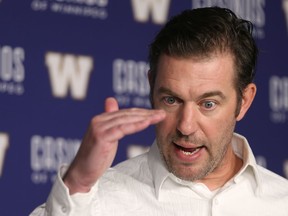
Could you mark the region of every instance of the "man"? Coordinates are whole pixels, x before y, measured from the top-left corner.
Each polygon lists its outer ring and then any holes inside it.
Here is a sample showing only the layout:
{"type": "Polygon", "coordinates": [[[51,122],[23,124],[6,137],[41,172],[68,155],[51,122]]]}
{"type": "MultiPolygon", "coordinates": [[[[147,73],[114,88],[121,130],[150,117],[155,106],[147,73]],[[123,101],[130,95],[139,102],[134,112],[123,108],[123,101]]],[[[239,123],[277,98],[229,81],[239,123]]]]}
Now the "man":
{"type": "Polygon", "coordinates": [[[236,122],[242,119],[252,103],[256,92],[256,86],[253,81],[257,56],[257,48],[251,34],[252,27],[250,22],[237,18],[231,10],[212,7],[185,11],[168,22],[156,37],[150,48],[150,65],[149,78],[151,90],[150,96],[153,109],[149,110],[136,108],[119,110],[115,98],[108,98],[105,103],[105,112],[93,118],[76,157],[69,168],[62,167],[46,203],[36,209],[31,215],[99,215],[103,216],[124,215],[184,215],[203,216],[208,215],[235,216],[240,215],[251,216],[259,215],[288,216],[288,181],[281,177],[257,165],[248,143],[244,137],[234,133],[236,122]],[[156,139],[149,152],[110,168],[116,154],[118,141],[126,135],[135,133],[144,129],[152,124],[156,124],[156,139]]]}

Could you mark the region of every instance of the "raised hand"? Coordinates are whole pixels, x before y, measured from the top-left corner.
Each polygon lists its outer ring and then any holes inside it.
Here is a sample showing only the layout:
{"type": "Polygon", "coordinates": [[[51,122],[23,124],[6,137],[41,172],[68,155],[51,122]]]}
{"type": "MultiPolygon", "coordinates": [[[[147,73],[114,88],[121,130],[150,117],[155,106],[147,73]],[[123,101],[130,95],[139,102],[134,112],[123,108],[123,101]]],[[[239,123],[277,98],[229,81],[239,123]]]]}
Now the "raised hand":
{"type": "Polygon", "coordinates": [[[165,118],[165,112],[162,110],[157,110],[134,108],[119,110],[117,101],[113,98],[107,98],[105,102],[105,112],[94,117],[91,122],[76,156],[63,179],[71,194],[78,192],[88,192],[95,183],[111,165],[115,157],[118,145],[118,141],[125,136],[131,134],[141,131],[148,127],[149,125],[158,123],[165,118]]]}

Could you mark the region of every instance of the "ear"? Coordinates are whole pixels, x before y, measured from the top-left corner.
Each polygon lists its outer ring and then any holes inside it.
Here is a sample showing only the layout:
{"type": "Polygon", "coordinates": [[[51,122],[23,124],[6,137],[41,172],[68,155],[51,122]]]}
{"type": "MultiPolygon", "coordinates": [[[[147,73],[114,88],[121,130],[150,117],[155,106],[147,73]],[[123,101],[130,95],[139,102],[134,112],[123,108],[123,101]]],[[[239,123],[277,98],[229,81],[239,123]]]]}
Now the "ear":
{"type": "Polygon", "coordinates": [[[250,107],[253,101],[256,94],[257,89],[255,84],[253,83],[251,83],[244,89],[242,97],[242,102],[239,114],[238,115],[236,118],[237,121],[239,121],[243,118],[250,107]]]}

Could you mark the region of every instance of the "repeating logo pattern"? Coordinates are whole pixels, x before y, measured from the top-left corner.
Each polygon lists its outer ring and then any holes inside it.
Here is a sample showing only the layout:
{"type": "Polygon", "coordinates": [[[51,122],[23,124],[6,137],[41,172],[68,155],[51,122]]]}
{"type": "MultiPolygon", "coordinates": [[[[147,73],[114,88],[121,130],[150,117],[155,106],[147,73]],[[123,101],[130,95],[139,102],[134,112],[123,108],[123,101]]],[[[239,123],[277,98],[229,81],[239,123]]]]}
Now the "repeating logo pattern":
{"type": "Polygon", "coordinates": [[[64,164],[69,164],[72,160],[76,154],[80,145],[81,141],[77,139],[66,138],[62,137],[54,137],[50,136],[32,135],[30,144],[31,156],[31,160],[30,162],[32,171],[31,178],[32,182],[36,184],[40,184],[49,183],[53,182],[56,174],[60,166],[64,164]]]}
{"type": "Polygon", "coordinates": [[[271,113],[271,121],[275,123],[283,123],[287,122],[288,118],[287,113],[288,115],[288,77],[281,77],[274,75],[275,76],[271,76],[269,84],[269,97],[271,113]]]}
{"type": "Polygon", "coordinates": [[[151,16],[153,23],[158,24],[163,24],[167,21],[168,13],[170,6],[170,0],[156,0],[158,1],[152,0],[132,0],[131,2],[132,4],[133,14],[136,21],[141,22],[148,22],[150,17],[151,16]]]}
{"type": "Polygon", "coordinates": [[[105,20],[108,16],[107,8],[109,1],[110,0],[32,0],[31,5],[32,10],[37,11],[43,12],[47,11],[60,14],[67,15],[86,17],[90,17],[92,18],[105,20]]]}
{"type": "Polygon", "coordinates": [[[24,83],[25,77],[25,68],[24,64],[25,56],[25,50],[21,47],[15,47],[15,48],[8,45],[3,45],[5,46],[0,47],[0,93],[5,93],[11,95],[20,95],[24,94],[25,91],[23,81],[24,83]]]}
{"type": "Polygon", "coordinates": [[[113,61],[113,89],[115,96],[118,101],[120,106],[124,106],[126,107],[130,106],[143,107],[150,107],[149,94],[150,89],[148,80],[147,75],[148,69],[149,71],[149,66],[147,62],[141,61],[130,60],[126,60],[118,58],[113,61]]]}
{"type": "Polygon", "coordinates": [[[69,88],[72,98],[78,100],[82,100],[86,98],[89,79],[91,73],[93,68],[93,58],[88,56],[78,56],[70,54],[65,54],[53,52],[48,52],[45,57],[45,61],[48,69],[52,90],[53,96],[61,98],[67,97],[68,92],[69,88]]]}
{"type": "MultiPolygon", "coordinates": [[[[19,5],[26,7],[11,7],[9,1],[0,0],[1,17],[0,22],[2,30],[0,40],[0,173],[0,180],[3,187],[2,200],[7,200],[5,183],[11,181],[15,190],[10,192],[11,197],[22,198],[18,195],[19,191],[29,194],[32,200],[30,206],[21,200],[16,201],[26,205],[13,209],[9,208],[7,215],[27,215],[39,200],[45,199],[60,165],[64,163],[69,164],[74,157],[81,143],[79,132],[85,132],[85,125],[95,115],[103,111],[104,96],[113,96],[117,99],[121,108],[134,107],[150,108],[149,93],[150,89],[147,74],[149,67],[146,59],[138,56],[147,55],[148,50],[131,47],[130,40],[139,47],[147,46],[157,31],[169,18],[183,9],[211,6],[216,5],[230,8],[243,18],[250,20],[254,25],[254,35],[257,41],[264,45],[264,54],[269,60],[269,72],[264,61],[259,63],[263,66],[257,78],[263,94],[257,94],[262,106],[256,112],[268,126],[258,128],[254,120],[252,122],[255,142],[251,143],[258,154],[256,154],[257,163],[264,167],[275,169],[288,179],[288,158],[284,151],[288,146],[283,138],[288,120],[288,83],[286,53],[288,46],[288,40],[277,40],[287,38],[288,20],[288,0],[269,2],[265,0],[193,0],[189,1],[149,0],[114,1],[104,0],[31,0],[26,3],[19,1],[19,5]],[[267,152],[263,145],[271,145],[265,142],[265,136],[275,140],[275,151],[267,152]],[[277,32],[270,30],[268,19],[273,18],[277,24],[277,32]],[[145,33],[136,37],[130,33],[138,30],[145,33]],[[21,168],[15,172],[12,166],[18,166],[21,162],[21,168]],[[21,175],[24,180],[19,182],[17,177],[21,175]],[[15,16],[15,9],[22,11],[15,16]],[[77,34],[70,34],[74,29],[77,34]],[[281,135],[276,135],[280,129],[281,135]],[[273,162],[268,158],[273,156],[273,162]],[[75,51],[78,46],[81,50],[75,51]],[[22,211],[16,213],[9,211],[22,211]]],[[[148,134],[143,140],[129,136],[122,140],[120,157],[131,158],[148,151],[147,145],[153,141],[154,134],[148,134]]],[[[244,130],[251,130],[244,125],[244,130]]]]}
{"type": "Polygon", "coordinates": [[[225,7],[229,8],[234,11],[237,15],[245,19],[249,20],[253,23],[255,28],[254,27],[253,31],[255,38],[257,38],[261,39],[265,38],[265,33],[264,29],[266,20],[265,9],[266,4],[266,0],[238,0],[228,1],[218,0],[208,1],[196,0],[192,0],[192,7],[194,8],[205,7],[215,6],[216,5],[220,7],[225,7]]]}

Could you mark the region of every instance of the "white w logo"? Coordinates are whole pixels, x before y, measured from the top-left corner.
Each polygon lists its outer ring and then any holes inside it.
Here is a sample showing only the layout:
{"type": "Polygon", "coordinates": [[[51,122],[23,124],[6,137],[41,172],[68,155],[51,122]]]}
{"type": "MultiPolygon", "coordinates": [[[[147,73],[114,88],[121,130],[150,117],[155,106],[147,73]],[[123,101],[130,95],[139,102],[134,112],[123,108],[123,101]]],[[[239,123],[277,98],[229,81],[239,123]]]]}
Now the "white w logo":
{"type": "Polygon", "coordinates": [[[6,151],[9,145],[9,139],[8,134],[4,133],[0,133],[0,175],[1,177],[4,165],[4,161],[6,153],[6,151]]]}
{"type": "Polygon", "coordinates": [[[132,0],[132,7],[135,19],[140,22],[147,22],[149,19],[150,12],[152,15],[152,19],[154,23],[158,24],[162,24],[166,22],[169,8],[170,0],[132,0]]]}
{"type": "Polygon", "coordinates": [[[62,98],[67,96],[69,87],[70,87],[71,94],[72,98],[79,100],[84,99],[86,96],[88,85],[89,76],[92,70],[93,66],[93,61],[92,57],[84,56],[77,56],[69,54],[64,55],[60,53],[48,52],[45,57],[47,67],[48,67],[52,89],[53,96],[62,98]]]}

